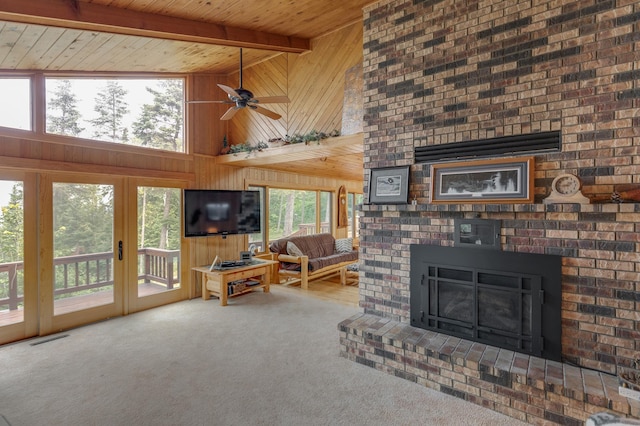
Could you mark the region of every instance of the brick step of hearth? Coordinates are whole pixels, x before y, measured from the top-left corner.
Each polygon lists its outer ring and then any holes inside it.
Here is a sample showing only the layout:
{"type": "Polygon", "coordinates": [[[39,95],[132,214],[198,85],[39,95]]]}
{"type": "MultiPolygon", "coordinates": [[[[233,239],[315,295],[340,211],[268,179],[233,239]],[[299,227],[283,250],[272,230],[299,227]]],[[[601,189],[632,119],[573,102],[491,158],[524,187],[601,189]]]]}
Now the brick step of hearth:
{"type": "Polygon", "coordinates": [[[374,315],[361,313],[339,323],[341,355],[354,361],[484,406],[530,423],[553,422],[568,425],[581,425],[592,414],[607,410],[626,416],[637,417],[640,413],[640,405],[618,394],[619,381],[616,376],[567,364],[535,357],[419,328],[374,315]]]}

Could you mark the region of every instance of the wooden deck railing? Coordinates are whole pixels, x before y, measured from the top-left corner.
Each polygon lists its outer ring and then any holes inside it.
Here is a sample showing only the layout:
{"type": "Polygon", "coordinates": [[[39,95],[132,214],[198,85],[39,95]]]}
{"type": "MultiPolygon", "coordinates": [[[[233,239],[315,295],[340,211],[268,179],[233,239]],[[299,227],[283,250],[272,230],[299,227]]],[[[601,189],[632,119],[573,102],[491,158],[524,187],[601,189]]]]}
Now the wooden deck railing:
{"type": "MultiPolygon", "coordinates": [[[[298,236],[309,235],[316,233],[315,231],[316,227],[315,224],[299,224],[297,231],[289,235],[288,237],[294,236],[298,236]]],[[[325,222],[326,223],[321,223],[321,228],[320,233],[329,233],[331,232],[330,228],[330,224],[325,222]]]]}
{"type": "Polygon", "coordinates": [[[23,300],[23,296],[19,295],[18,284],[19,283],[18,272],[23,270],[23,262],[13,262],[9,263],[0,264],[0,274],[7,273],[8,275],[8,281],[7,285],[8,287],[7,296],[3,298],[0,298],[0,307],[8,305],[9,310],[17,310],[19,305],[23,300]]]}
{"type": "MultiPolygon", "coordinates": [[[[112,252],[77,255],[54,258],[54,274],[56,278],[56,287],[53,295],[58,295],[113,285],[113,272],[112,268],[113,258],[112,252]]],[[[164,250],[152,248],[138,249],[139,263],[138,280],[147,283],[155,283],[164,285],[168,289],[173,289],[175,285],[179,283],[179,250],[164,250]]],[[[22,278],[20,273],[23,269],[23,262],[0,263],[0,277],[6,272],[8,280],[0,279],[0,286],[7,286],[4,297],[0,297],[0,309],[17,310],[24,300],[22,292],[22,278]]]]}
{"type": "Polygon", "coordinates": [[[144,283],[160,283],[166,285],[167,289],[173,289],[174,285],[179,283],[179,250],[169,250],[150,248],[138,249],[138,256],[144,258],[138,262],[139,268],[142,267],[138,274],[138,280],[144,280],[144,283]]]}

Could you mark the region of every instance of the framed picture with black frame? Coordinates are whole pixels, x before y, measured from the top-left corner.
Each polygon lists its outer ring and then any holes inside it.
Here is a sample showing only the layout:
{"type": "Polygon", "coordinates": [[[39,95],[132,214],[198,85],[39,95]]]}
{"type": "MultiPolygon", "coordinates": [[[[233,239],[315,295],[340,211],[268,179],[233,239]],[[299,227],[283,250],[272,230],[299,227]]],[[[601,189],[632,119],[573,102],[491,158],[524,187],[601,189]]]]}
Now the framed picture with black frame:
{"type": "Polygon", "coordinates": [[[534,199],[533,186],[534,157],[524,157],[522,158],[500,158],[436,164],[431,165],[431,180],[430,203],[532,203],[534,199]]]}
{"type": "Polygon", "coordinates": [[[406,204],[408,201],[409,175],[410,166],[401,166],[399,167],[392,167],[371,169],[369,179],[369,204],[406,204]]]}

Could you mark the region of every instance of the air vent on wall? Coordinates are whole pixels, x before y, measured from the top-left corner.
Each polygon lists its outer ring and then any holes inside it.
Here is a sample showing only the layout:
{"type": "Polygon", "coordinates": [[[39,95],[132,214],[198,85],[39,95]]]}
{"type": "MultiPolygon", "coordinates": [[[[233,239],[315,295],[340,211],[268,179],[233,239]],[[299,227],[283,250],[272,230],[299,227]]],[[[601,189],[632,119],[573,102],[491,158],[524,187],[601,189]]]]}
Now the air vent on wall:
{"type": "Polygon", "coordinates": [[[542,152],[559,151],[561,147],[560,132],[544,132],[534,134],[516,135],[487,139],[418,147],[414,149],[415,162],[430,162],[444,160],[450,160],[467,158],[486,157],[509,154],[518,154],[542,152]]]}

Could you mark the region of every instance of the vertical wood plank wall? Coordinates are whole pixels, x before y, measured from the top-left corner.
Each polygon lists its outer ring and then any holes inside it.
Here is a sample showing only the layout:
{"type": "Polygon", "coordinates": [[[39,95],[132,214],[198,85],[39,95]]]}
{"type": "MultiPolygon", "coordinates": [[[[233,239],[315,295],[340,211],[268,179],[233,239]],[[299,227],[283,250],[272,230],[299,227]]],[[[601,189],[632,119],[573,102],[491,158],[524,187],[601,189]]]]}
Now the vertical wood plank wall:
{"type": "MultiPolygon", "coordinates": [[[[362,23],[359,22],[311,41],[312,51],[303,55],[285,54],[243,70],[243,85],[252,91],[256,97],[262,96],[287,95],[291,102],[287,104],[270,104],[265,106],[282,115],[282,119],[275,121],[250,111],[240,111],[229,124],[228,137],[233,144],[248,142],[254,143],[288,135],[308,133],[313,130],[328,132],[341,129],[346,71],[355,65],[362,63],[363,53],[363,36],[362,23]]],[[[230,83],[237,83],[237,74],[230,77],[230,83]]]]}

